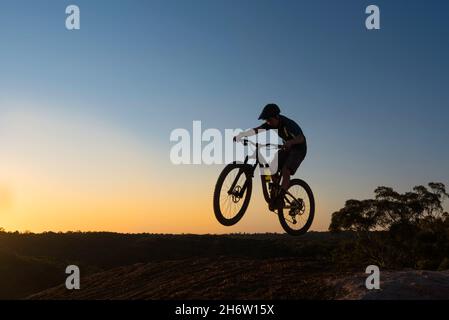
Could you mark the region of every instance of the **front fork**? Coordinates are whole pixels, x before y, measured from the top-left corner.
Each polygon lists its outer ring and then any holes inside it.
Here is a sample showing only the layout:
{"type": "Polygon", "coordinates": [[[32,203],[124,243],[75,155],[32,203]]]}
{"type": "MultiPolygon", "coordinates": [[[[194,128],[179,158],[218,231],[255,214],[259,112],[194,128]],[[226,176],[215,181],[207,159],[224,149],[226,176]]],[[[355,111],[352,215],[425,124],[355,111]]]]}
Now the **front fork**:
{"type": "Polygon", "coordinates": [[[231,186],[228,191],[228,194],[231,195],[231,194],[239,198],[242,198],[245,193],[245,192],[248,187],[248,183],[250,183],[250,179],[254,178],[253,177],[256,166],[255,164],[252,168],[251,166],[247,164],[248,160],[248,155],[245,159],[244,163],[239,170],[239,171],[231,186]],[[237,183],[239,180],[242,174],[243,174],[247,175],[247,179],[246,179],[244,184],[241,188],[240,191],[236,193],[235,190],[237,183]]]}

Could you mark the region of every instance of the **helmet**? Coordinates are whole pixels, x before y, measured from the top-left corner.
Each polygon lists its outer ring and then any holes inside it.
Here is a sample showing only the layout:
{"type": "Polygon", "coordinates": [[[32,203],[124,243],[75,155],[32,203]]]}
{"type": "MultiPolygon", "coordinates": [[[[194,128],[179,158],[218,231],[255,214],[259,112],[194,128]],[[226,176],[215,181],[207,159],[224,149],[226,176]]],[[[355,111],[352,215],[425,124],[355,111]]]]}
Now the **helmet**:
{"type": "Polygon", "coordinates": [[[267,104],[264,108],[258,119],[261,120],[266,120],[269,118],[274,117],[280,114],[280,108],[275,104],[267,104]]]}

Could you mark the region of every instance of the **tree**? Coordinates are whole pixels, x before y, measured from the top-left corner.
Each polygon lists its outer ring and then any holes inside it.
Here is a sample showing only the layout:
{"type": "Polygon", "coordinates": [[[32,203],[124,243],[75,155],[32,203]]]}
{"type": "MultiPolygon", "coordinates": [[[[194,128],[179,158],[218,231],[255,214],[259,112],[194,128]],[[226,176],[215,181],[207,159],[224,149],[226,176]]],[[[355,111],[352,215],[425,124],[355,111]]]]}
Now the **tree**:
{"type": "Polygon", "coordinates": [[[443,211],[443,201],[449,196],[443,183],[429,183],[428,187],[420,186],[413,187],[412,191],[401,194],[388,187],[379,187],[375,189],[375,199],[359,200],[348,200],[343,208],[332,214],[332,220],[329,229],[334,232],[341,231],[355,231],[357,236],[349,251],[345,249],[338,251],[338,255],[343,261],[362,264],[371,263],[382,267],[399,268],[408,267],[422,269],[433,269],[444,268],[449,260],[449,213],[443,211]]]}
{"type": "Polygon", "coordinates": [[[415,186],[412,191],[401,194],[388,187],[379,187],[375,189],[375,198],[366,200],[348,200],[343,208],[338,211],[333,213],[331,223],[329,227],[329,231],[342,231],[347,230],[361,232],[388,230],[399,225],[415,226],[424,220],[447,219],[448,213],[443,211],[443,201],[449,196],[443,183],[429,183],[428,188],[424,186],[415,186]]]}

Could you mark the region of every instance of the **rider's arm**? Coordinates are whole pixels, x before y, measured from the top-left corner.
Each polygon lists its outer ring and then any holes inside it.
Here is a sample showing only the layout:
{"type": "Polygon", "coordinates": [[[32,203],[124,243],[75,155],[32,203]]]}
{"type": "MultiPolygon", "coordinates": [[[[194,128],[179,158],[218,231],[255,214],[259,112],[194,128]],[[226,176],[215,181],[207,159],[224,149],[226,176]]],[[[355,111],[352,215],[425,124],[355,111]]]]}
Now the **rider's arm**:
{"type": "Polygon", "coordinates": [[[260,126],[246,131],[244,131],[239,134],[235,137],[234,136],[234,141],[238,140],[244,137],[247,137],[255,135],[264,131],[270,129],[266,123],[265,123],[260,126]]]}
{"type": "Polygon", "coordinates": [[[258,127],[257,127],[253,129],[256,133],[256,134],[262,132],[267,131],[265,130],[270,130],[271,128],[267,123],[263,123],[263,124],[258,127]]]}
{"type": "Polygon", "coordinates": [[[305,138],[301,128],[299,126],[296,122],[290,121],[287,129],[289,135],[293,138],[286,141],[284,146],[288,149],[294,145],[301,144],[305,143],[305,138]]]}

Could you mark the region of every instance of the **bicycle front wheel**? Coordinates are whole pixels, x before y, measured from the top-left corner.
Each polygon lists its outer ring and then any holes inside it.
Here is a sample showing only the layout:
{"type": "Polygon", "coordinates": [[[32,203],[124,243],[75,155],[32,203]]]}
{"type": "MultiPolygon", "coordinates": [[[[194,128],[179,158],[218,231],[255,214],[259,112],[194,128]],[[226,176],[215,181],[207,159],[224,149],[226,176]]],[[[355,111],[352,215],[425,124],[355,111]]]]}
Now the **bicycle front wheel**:
{"type": "Polygon", "coordinates": [[[252,183],[251,168],[249,165],[241,164],[229,164],[224,168],[217,181],[214,192],[213,199],[213,205],[216,218],[223,226],[231,226],[237,223],[242,218],[248,207],[252,191],[252,183]]]}

